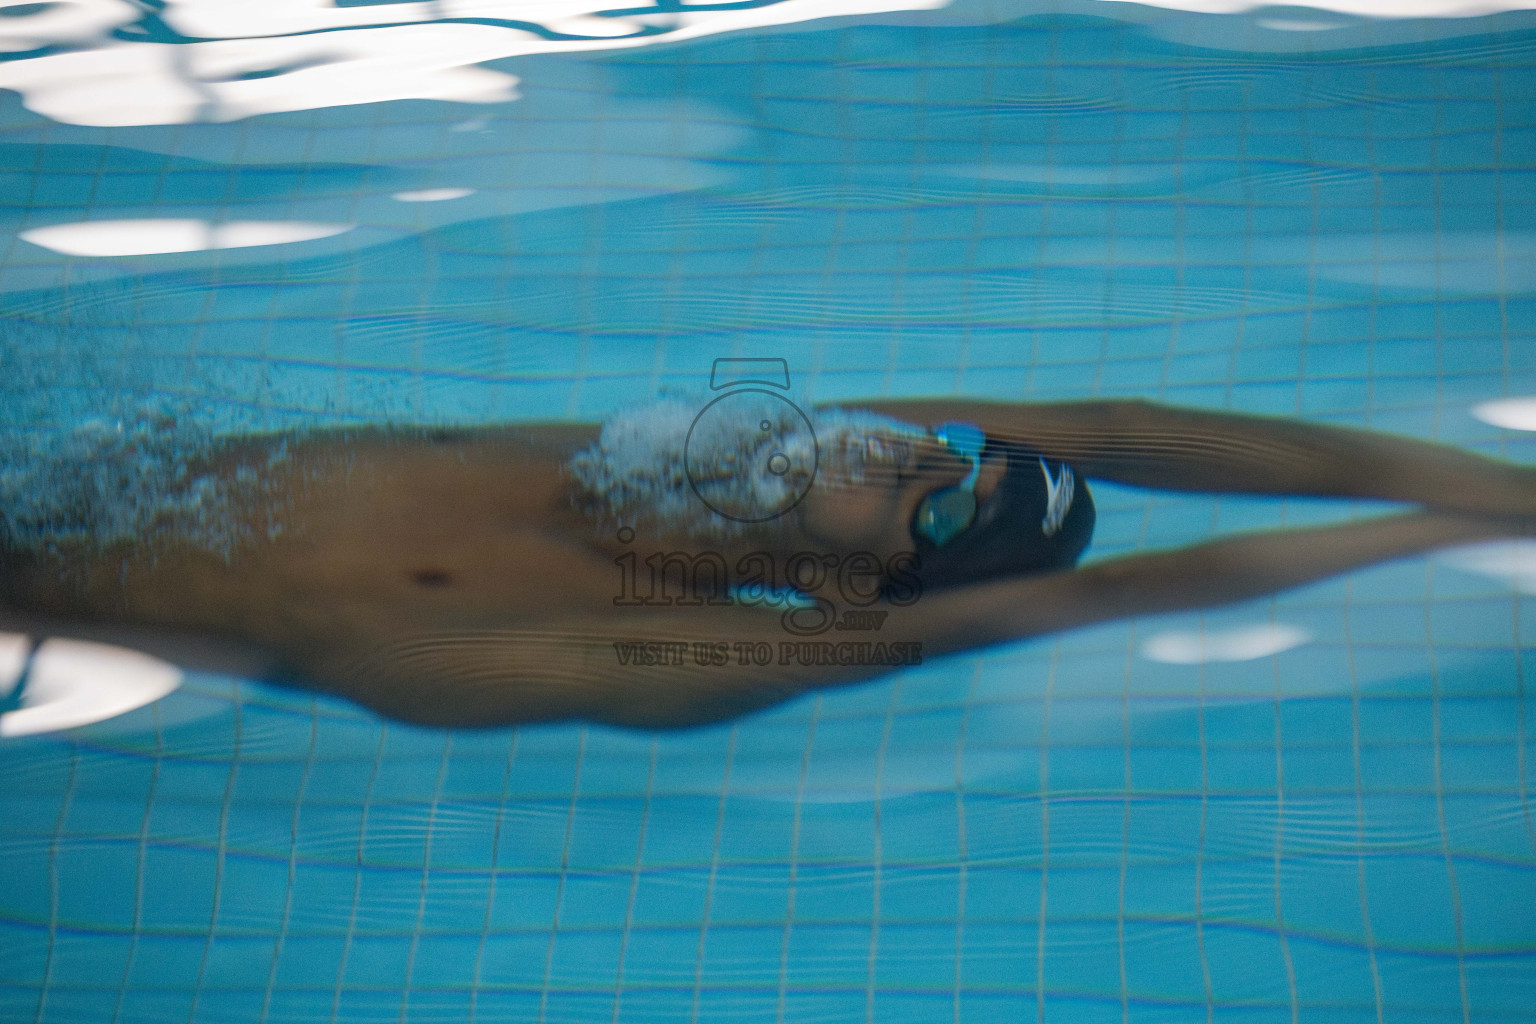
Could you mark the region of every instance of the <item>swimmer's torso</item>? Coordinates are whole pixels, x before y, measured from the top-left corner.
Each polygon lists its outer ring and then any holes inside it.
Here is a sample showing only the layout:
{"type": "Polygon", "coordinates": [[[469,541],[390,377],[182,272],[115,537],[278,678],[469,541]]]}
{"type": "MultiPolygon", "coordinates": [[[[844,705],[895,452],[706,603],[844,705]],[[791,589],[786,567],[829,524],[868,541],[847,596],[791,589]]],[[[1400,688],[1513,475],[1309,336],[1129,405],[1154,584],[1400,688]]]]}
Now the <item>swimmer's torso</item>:
{"type": "MultiPolygon", "coordinates": [[[[447,638],[517,636],[503,645],[536,652],[545,633],[578,638],[582,663],[611,674],[611,644],[633,635],[736,638],[776,621],[776,613],[741,607],[655,607],[615,614],[625,584],[615,559],[626,553],[717,551],[733,564],[742,554],[762,547],[761,538],[720,542],[652,529],[628,541],[573,501],[567,463],[596,433],[595,427],[547,427],[397,436],[376,432],[316,436],[287,444],[287,458],[267,466],[276,438],[246,440],[220,453],[216,472],[231,475],[242,466],[263,468],[262,498],[239,510],[246,539],[227,555],[169,541],[9,554],[3,602],[69,624],[109,623],[215,637],[245,649],[266,676],[303,680],[404,717],[432,720],[434,700],[446,708],[465,692],[452,679],[486,675],[483,647],[447,638]],[[394,665],[408,656],[419,663],[391,682],[394,665]]],[[[851,508],[844,494],[829,502],[816,496],[802,510],[816,529],[802,530],[800,514],[786,517],[773,533],[772,560],[781,565],[794,550],[823,550],[851,508]]],[[[515,714],[522,718],[594,716],[578,702],[589,667],[570,670],[569,695],[534,694],[515,714]]],[[[478,685],[473,700],[494,720],[493,697],[478,685]]],[[[570,656],[568,644],[536,656],[553,663],[570,656]]],[[[456,722],[480,713],[467,707],[443,717],[456,722]]]]}

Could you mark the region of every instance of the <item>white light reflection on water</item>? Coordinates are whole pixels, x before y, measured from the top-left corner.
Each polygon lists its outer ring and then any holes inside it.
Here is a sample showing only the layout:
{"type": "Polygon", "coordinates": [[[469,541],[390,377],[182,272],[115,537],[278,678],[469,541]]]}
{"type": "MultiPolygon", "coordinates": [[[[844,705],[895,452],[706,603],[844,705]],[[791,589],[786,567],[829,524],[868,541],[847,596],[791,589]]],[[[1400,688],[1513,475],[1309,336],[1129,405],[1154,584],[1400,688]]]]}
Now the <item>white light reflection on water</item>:
{"type": "Polygon", "coordinates": [[[1490,401],[1479,404],[1472,409],[1472,413],[1476,418],[1492,425],[1507,429],[1527,431],[1536,431],[1536,396],[1525,396],[1490,401]]]}
{"type": "Polygon", "coordinates": [[[154,219],[91,221],[52,225],[21,232],[22,239],[52,251],[68,255],[101,257],[201,251],[271,245],[326,238],[351,230],[353,225],[304,222],[235,221],[218,224],[198,219],[166,218],[154,219]]]}
{"type": "Polygon", "coordinates": [[[1437,560],[1454,568],[1490,578],[1507,581],[1516,591],[1527,594],[1536,594],[1536,540],[1510,540],[1460,547],[1441,553],[1437,560]]]}
{"type": "MultiPolygon", "coordinates": [[[[517,76],[474,65],[505,57],[643,46],[740,30],[833,17],[942,6],[942,0],[790,0],[767,6],[612,16],[580,3],[517,3],[501,0],[337,7],[325,0],[298,0],[258,6],[203,0],[167,4],[159,21],[188,38],[182,43],[122,39],[138,11],[115,3],[97,15],[94,48],[45,55],[0,65],[0,86],[23,93],[28,108],[65,124],[120,126],[238,120],[260,114],[409,99],[494,103],[517,99],[517,76]],[[443,22],[445,18],[505,19],[506,24],[443,22]]],[[[33,16],[10,19],[0,27],[0,49],[38,47],[64,38],[46,35],[33,16]]]]}
{"type": "Polygon", "coordinates": [[[944,9],[942,20],[958,24],[992,22],[1039,14],[1077,14],[1153,22],[1226,16],[1242,20],[1225,32],[1234,47],[1286,47],[1286,37],[1328,40],[1330,45],[1355,45],[1354,31],[1402,19],[1453,19],[1531,8],[1532,0],[1399,0],[1332,0],[1318,16],[1275,17],[1273,7],[1244,0],[1164,0],[1143,6],[1090,0],[1048,5],[1026,0],[1002,5],[940,0],[785,0],[769,4],[611,13],[585,0],[464,0],[336,6],[328,0],[292,0],[256,5],[228,0],[171,0],[146,21],[143,9],[116,0],[79,0],[22,10],[0,21],[0,51],[44,50],[36,57],[0,64],[0,87],[21,92],[29,109],[66,124],[117,126],[232,121],[261,114],[406,99],[493,103],[517,99],[517,76],[476,64],[516,56],[642,47],[732,32],[840,18],[944,9]]]}
{"type": "Polygon", "coordinates": [[[1168,664],[1192,665],[1214,662],[1232,662],[1252,660],[1273,655],[1307,643],[1312,637],[1305,630],[1282,624],[1258,624],[1219,631],[1173,631],[1160,633],[1152,637],[1143,645],[1142,655],[1151,660],[1168,664]]]}
{"type": "Polygon", "coordinates": [[[410,202],[414,203],[447,201],[466,197],[474,193],[475,189],[465,188],[438,188],[419,190],[403,191],[392,194],[391,198],[401,202],[410,202]]]}
{"type": "Polygon", "coordinates": [[[112,718],[165,697],[180,685],[183,673],[174,666],[145,654],[110,645],[67,639],[44,640],[34,655],[20,699],[20,708],[0,714],[0,737],[31,735],[78,727],[112,718]]]}

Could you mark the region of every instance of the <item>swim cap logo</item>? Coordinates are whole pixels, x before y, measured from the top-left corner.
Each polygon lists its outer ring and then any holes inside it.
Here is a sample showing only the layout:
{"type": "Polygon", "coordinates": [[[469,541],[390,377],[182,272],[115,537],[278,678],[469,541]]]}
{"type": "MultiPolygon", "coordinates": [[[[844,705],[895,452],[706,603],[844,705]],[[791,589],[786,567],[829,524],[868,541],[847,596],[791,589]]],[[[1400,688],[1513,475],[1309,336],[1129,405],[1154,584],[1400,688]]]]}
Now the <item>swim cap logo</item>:
{"type": "Polygon", "coordinates": [[[737,523],[769,522],[791,510],[805,497],[815,479],[819,463],[818,444],[810,417],[786,397],[790,383],[787,361],[779,358],[719,358],[713,362],[710,389],[723,392],[696,414],[685,439],[684,460],[688,481],[695,494],[714,512],[737,523]]]}
{"type": "Polygon", "coordinates": [[[1075,478],[1072,469],[1064,464],[1059,464],[1059,473],[1054,479],[1044,458],[1039,458],[1039,464],[1045,480],[1047,492],[1047,509],[1041,525],[1044,536],[1051,537],[1060,530],[1070,509],[1075,493],[1075,478]]]}

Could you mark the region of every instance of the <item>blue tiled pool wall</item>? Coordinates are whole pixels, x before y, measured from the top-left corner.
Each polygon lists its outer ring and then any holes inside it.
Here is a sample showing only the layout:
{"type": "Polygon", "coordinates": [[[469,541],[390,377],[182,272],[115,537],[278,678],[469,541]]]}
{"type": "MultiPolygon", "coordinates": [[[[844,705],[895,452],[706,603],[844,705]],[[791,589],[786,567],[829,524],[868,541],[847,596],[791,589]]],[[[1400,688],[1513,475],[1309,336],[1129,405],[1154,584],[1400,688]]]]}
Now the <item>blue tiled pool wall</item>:
{"type": "MultiPolygon", "coordinates": [[[[870,685],[808,698],[724,728],[658,736],[569,727],[449,734],[386,724],[342,704],[223,677],[198,676],[171,698],[108,724],[0,746],[0,1017],[48,1022],[1107,1020],[1514,1021],[1536,1003],[1536,881],[1525,657],[1536,605],[1503,582],[1414,559],[1232,609],[1116,624],[934,663],[870,685]],[[1312,641],[1256,662],[1168,666],[1140,654],[1158,630],[1255,624],[1298,626],[1312,641]]],[[[492,108],[405,102],[158,129],[54,125],[4,100],[7,227],[134,216],[351,220],[351,233],[287,248],[73,261],[14,241],[0,275],[12,336],[9,429],[48,429],[90,402],[80,388],[106,375],[202,402],[228,425],[595,417],[668,388],[699,389],[718,355],[783,356],[808,399],[932,393],[1042,400],[1115,394],[1372,426],[1531,461],[1531,442],[1470,417],[1475,401],[1536,391],[1533,33],[1523,30],[1367,51],[1251,55],[1181,47],[1111,21],[1038,20],[974,28],[866,27],[745,35],[627,54],[509,61],[524,99],[492,108]],[[398,211],[397,190],[475,187],[475,196],[398,211]]],[[[1167,496],[1102,485],[1095,558],[1243,529],[1372,512],[1323,502],[1167,496]]]]}

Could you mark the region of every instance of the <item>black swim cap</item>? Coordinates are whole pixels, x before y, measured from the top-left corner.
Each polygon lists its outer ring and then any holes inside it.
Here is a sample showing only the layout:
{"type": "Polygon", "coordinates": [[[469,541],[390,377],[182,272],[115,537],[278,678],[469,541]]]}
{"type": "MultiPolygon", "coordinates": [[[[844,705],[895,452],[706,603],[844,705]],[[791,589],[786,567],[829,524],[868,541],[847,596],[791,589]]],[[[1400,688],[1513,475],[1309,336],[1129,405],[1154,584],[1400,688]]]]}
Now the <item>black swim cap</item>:
{"type": "Polygon", "coordinates": [[[978,509],[974,523],[941,548],[914,532],[915,550],[922,565],[915,573],[926,588],[958,586],[1005,577],[1063,569],[1073,566],[1090,541],[1095,523],[1095,509],[1084,478],[1075,478],[1072,501],[1057,531],[1047,536],[1044,523],[1049,508],[1049,488],[1045,469],[1058,481],[1067,469],[1062,463],[1046,459],[1044,471],[1039,454],[989,438],[983,459],[1001,451],[1007,456],[1006,470],[990,496],[978,509]]]}

